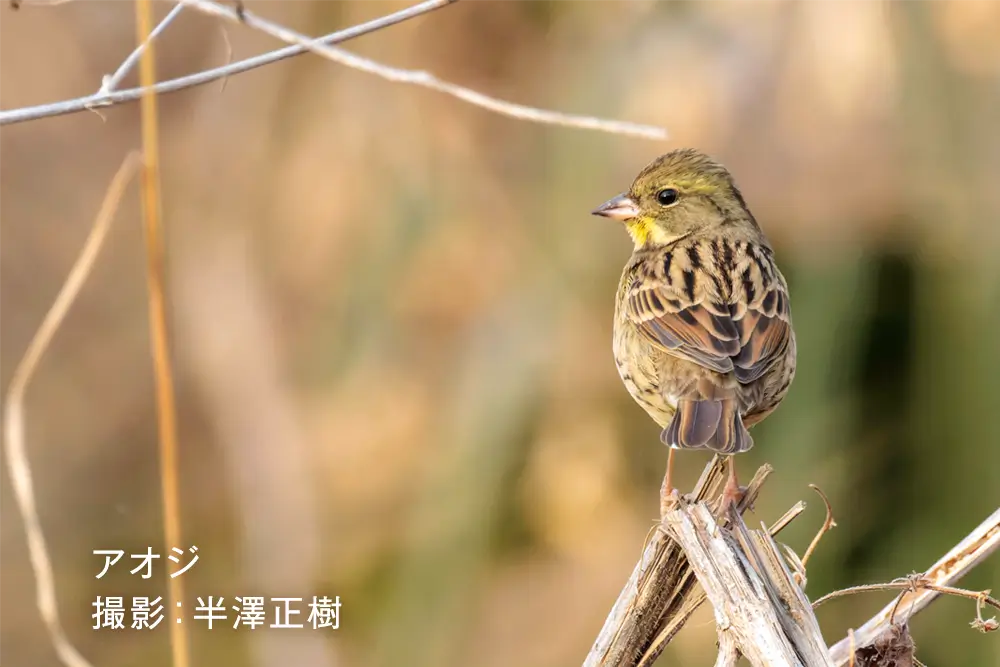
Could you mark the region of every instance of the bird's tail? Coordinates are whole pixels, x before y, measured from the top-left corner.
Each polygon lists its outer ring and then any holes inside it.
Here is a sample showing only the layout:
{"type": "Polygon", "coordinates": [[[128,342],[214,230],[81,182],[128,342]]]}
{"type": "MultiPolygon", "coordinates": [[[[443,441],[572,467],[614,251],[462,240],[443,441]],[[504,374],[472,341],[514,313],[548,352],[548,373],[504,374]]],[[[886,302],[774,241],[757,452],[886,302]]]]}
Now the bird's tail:
{"type": "Polygon", "coordinates": [[[747,451],[753,446],[753,441],[739,413],[736,397],[703,399],[681,399],[671,421],[661,434],[661,440],[669,447],[683,449],[707,449],[724,454],[735,454],[747,451]]]}

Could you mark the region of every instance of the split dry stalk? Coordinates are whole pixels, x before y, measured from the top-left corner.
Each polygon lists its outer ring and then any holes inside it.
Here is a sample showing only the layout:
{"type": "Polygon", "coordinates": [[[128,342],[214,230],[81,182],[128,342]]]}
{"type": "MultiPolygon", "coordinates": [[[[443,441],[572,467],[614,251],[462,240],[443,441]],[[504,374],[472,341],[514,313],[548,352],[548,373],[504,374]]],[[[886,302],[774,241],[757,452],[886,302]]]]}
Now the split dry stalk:
{"type": "MultiPolygon", "coordinates": [[[[653,664],[664,648],[706,598],[705,593],[697,588],[695,575],[681,546],[670,535],[665,523],[661,522],[654,530],[639,561],[613,607],[583,664],[587,667],[610,666],[647,666],[653,664]]],[[[707,466],[690,497],[696,504],[720,497],[725,478],[724,458],[716,456],[707,466]]],[[[740,508],[741,512],[756,500],[763,483],[773,469],[764,465],[749,484],[740,508]]],[[[782,528],[802,510],[796,506],[777,527],[782,528]]]]}
{"type": "Polygon", "coordinates": [[[584,663],[584,667],[612,666],[629,667],[650,666],[700,604],[708,599],[714,608],[719,634],[718,667],[735,665],[742,654],[753,665],[800,667],[838,667],[849,663],[859,667],[884,667],[897,655],[913,656],[913,643],[907,629],[907,620],[941,594],[959,595],[976,601],[976,617],[970,625],[984,633],[1000,629],[996,619],[983,617],[983,607],[1000,608],[1000,603],[987,592],[961,589],[950,585],[1000,546],[1000,509],[995,512],[925,573],[889,583],[856,587],[828,595],[811,604],[803,592],[806,564],[822,536],[835,525],[829,503],[820,490],[828,514],[802,560],[786,547],[784,556],[772,537],[804,509],[801,501],[769,529],[749,530],[740,513],[753,502],[771,468],[765,466],[757,473],[740,508],[720,517],[709,500],[721,491],[723,464],[717,456],[706,469],[694,491],[688,498],[669,497],[663,503],[663,516],[584,663]],[[812,609],[829,599],[854,593],[882,589],[902,590],[896,600],[844,640],[827,649],[812,609]]]}
{"type": "Polygon", "coordinates": [[[731,645],[753,665],[761,667],[832,667],[823,638],[809,602],[789,570],[776,544],[766,530],[749,530],[739,515],[731,511],[726,516],[731,527],[723,527],[706,504],[681,501],[664,518],[665,525],[681,547],[714,609],[722,646],[731,645]]]}

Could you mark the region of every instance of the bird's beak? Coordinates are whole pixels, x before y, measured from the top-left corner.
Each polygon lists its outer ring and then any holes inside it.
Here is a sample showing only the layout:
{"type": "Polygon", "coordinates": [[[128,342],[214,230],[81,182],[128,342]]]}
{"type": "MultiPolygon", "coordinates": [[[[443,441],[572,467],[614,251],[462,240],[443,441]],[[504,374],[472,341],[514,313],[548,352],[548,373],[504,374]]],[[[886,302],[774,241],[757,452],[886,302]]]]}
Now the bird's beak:
{"type": "Polygon", "coordinates": [[[621,221],[629,220],[638,216],[639,212],[637,203],[625,194],[621,194],[607,201],[594,210],[592,214],[621,221]]]}

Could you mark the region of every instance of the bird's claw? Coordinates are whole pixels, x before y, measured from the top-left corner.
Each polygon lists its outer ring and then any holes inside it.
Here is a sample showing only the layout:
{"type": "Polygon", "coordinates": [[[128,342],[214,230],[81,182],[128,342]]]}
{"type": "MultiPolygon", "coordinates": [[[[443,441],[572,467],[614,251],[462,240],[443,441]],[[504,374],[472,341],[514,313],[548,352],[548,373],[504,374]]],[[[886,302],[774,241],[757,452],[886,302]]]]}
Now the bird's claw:
{"type": "Polygon", "coordinates": [[[746,507],[741,507],[747,498],[747,493],[748,487],[739,485],[732,483],[733,478],[730,478],[730,483],[727,483],[723,491],[721,502],[719,510],[722,515],[728,514],[730,509],[734,510],[736,513],[740,513],[741,509],[751,509],[750,505],[746,507]]]}

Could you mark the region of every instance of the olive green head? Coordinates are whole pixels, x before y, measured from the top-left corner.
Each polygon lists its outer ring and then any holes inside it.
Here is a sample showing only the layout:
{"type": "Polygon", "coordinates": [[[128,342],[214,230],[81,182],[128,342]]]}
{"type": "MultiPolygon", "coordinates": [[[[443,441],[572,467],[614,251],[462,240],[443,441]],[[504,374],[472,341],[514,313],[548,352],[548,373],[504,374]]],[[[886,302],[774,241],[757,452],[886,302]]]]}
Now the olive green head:
{"type": "Polygon", "coordinates": [[[592,213],[623,222],[637,247],[665,245],[703,229],[733,223],[749,223],[757,227],[737,187],[726,168],[708,156],[693,149],[679,149],[659,157],[642,170],[628,190],[601,205],[592,213]]]}

